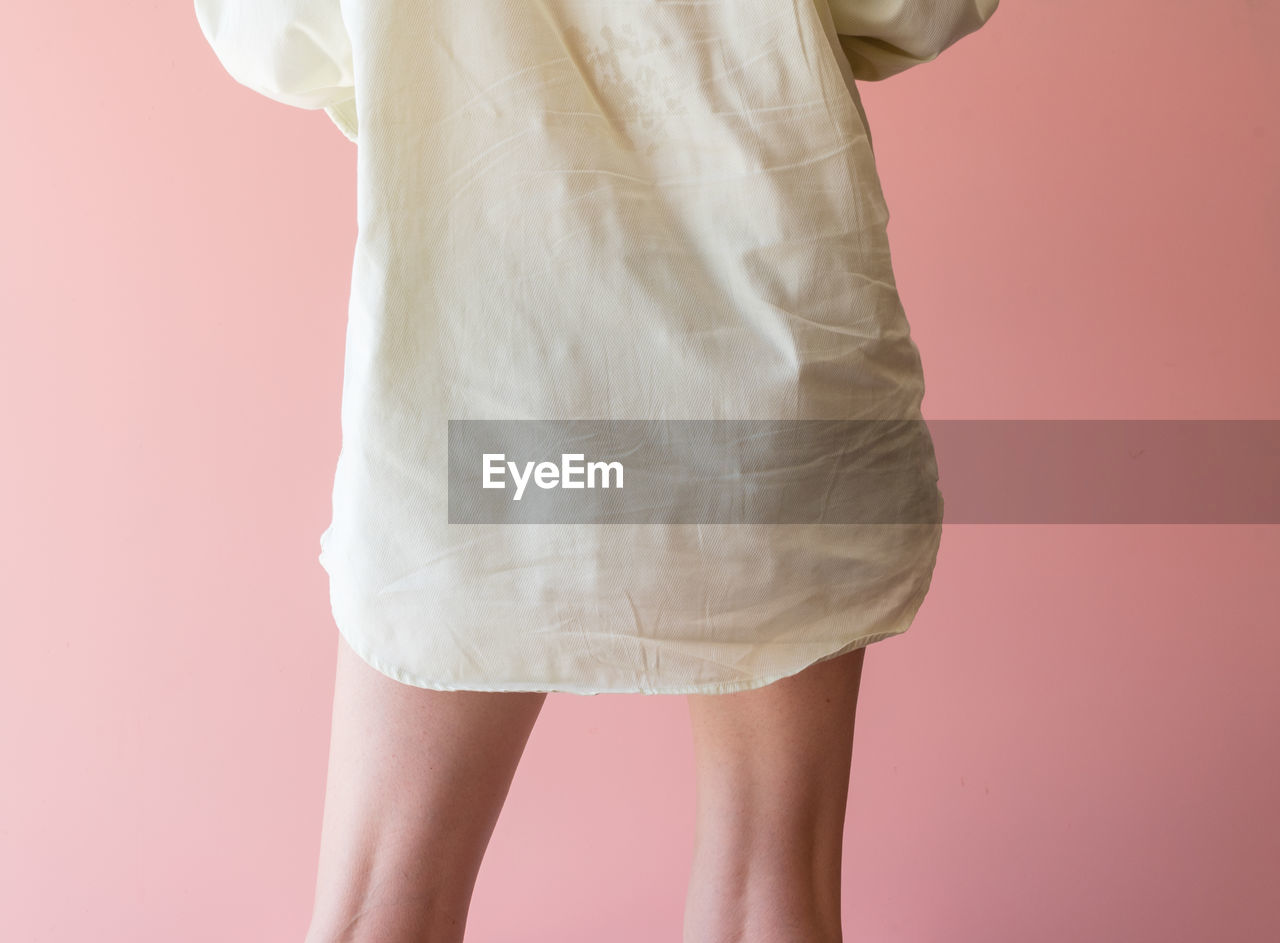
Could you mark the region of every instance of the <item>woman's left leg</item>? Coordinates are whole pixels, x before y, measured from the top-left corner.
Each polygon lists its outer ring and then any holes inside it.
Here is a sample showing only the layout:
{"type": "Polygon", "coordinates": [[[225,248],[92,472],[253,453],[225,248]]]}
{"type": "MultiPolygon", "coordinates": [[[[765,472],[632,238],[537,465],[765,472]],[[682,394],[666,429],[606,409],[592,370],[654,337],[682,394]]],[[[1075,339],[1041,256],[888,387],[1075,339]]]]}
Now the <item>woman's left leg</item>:
{"type": "Polygon", "coordinates": [[[461,943],[477,873],[525,747],[547,694],[437,691],[409,686],[385,676],[364,662],[340,636],[328,772],[314,910],[305,943],[461,943]]]}

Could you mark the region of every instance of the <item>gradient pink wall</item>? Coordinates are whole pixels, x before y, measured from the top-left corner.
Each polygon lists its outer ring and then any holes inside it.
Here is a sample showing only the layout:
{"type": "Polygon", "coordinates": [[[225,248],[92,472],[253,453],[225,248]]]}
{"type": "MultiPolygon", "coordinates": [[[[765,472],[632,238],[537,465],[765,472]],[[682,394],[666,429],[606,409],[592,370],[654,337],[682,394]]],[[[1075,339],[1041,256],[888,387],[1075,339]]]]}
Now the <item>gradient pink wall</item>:
{"type": "MultiPolygon", "coordinates": [[[[341,359],[354,220],[356,150],[322,114],[288,109],[234,84],[206,48],[189,4],[17,4],[4,31],[3,263],[5,444],[4,643],[0,689],[0,937],[13,943],[300,941],[308,921],[319,833],[336,637],[317,554],[337,452],[341,359]]],[[[1275,526],[948,526],[930,597],[909,634],[869,649],[859,712],[845,862],[846,939],[882,943],[1255,942],[1280,938],[1272,893],[1280,844],[1276,584],[1280,542],[1275,526]]],[[[1279,6],[1251,2],[1005,3],[988,26],[933,62],[863,91],[889,205],[897,278],[926,365],[928,418],[1277,418],[1280,406],[1274,350],[1280,334],[1279,6]]],[[[683,698],[550,696],[475,889],[469,940],[640,943],[678,940],[693,821],[691,746],[683,698]]]]}

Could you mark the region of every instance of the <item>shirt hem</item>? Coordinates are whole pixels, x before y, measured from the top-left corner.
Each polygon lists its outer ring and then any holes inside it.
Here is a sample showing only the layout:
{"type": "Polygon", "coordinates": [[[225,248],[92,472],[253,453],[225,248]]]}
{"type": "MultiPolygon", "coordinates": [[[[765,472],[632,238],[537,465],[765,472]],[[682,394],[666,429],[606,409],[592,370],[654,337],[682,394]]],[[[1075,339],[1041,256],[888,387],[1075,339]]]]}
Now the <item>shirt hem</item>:
{"type": "Polygon", "coordinates": [[[374,669],[393,680],[418,688],[441,691],[468,691],[492,693],[560,693],[588,696],[603,694],[675,695],[724,694],[757,689],[794,675],[821,662],[847,654],[876,642],[906,633],[919,606],[918,602],[910,610],[903,625],[847,642],[798,666],[739,681],[684,685],[667,685],[644,689],[632,687],[602,688],[558,682],[505,681],[488,684],[477,682],[450,682],[423,678],[384,662],[362,643],[338,625],[339,634],[357,655],[374,669]]]}

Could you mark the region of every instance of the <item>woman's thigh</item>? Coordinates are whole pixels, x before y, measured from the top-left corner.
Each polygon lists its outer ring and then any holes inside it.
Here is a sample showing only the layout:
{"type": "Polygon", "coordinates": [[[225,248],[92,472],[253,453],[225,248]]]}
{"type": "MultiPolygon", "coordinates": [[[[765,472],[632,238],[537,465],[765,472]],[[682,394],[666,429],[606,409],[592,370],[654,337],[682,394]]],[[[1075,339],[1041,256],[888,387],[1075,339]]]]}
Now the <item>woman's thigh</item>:
{"type": "Polygon", "coordinates": [[[696,753],[698,822],[694,866],[687,906],[688,932],[698,939],[769,938],[769,933],[793,929],[792,939],[839,939],[839,881],[856,709],[866,647],[810,666],[795,675],[754,690],[688,697],[696,753]]]}
{"type": "Polygon", "coordinates": [[[385,676],[364,662],[340,636],[315,906],[308,943],[369,939],[390,943],[403,939],[461,940],[468,906],[481,861],[546,694],[438,691],[414,687],[385,676]]]}

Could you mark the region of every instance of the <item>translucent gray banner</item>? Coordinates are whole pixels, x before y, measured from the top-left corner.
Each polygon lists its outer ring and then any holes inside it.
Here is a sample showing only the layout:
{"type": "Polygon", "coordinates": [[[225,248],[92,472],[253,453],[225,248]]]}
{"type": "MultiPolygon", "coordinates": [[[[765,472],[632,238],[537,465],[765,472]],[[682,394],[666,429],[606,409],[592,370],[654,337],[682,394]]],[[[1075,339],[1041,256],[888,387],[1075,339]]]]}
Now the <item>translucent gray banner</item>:
{"type": "Polygon", "coordinates": [[[941,475],[939,485],[946,498],[946,523],[1221,524],[1280,524],[1280,420],[1169,420],[930,420],[941,475]]]}
{"type": "Polygon", "coordinates": [[[451,523],[857,524],[930,523],[946,523],[1280,523],[1280,420],[687,420],[449,420],[449,519],[451,523]]]}
{"type": "Polygon", "coordinates": [[[937,523],[942,517],[928,428],[918,420],[449,420],[449,519],[451,523],[630,523],[679,524],[846,523],[937,523]]]}

